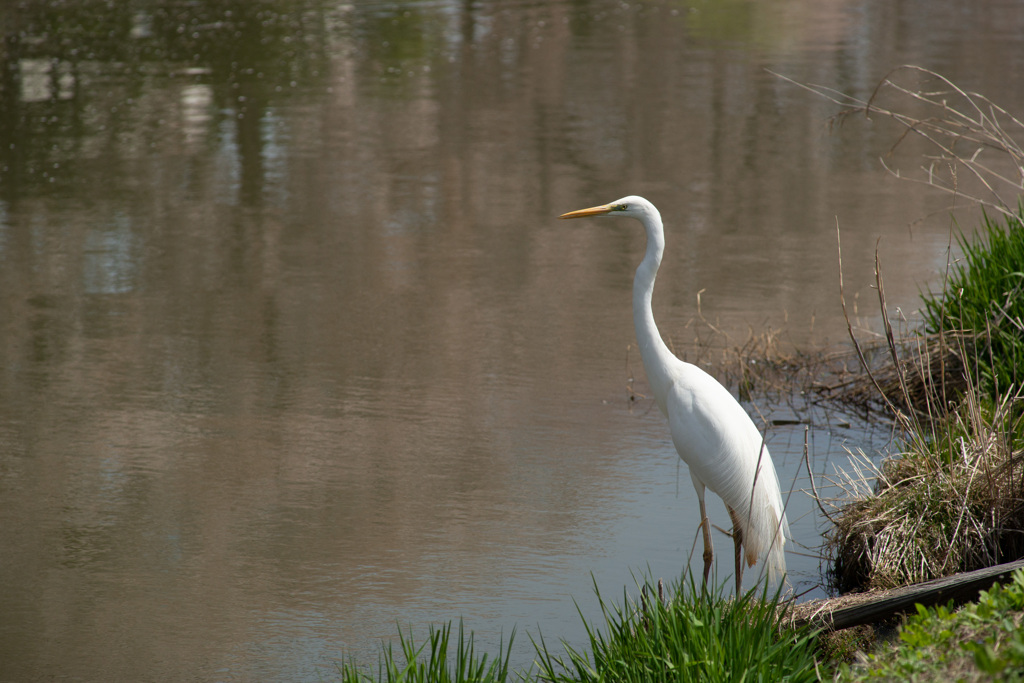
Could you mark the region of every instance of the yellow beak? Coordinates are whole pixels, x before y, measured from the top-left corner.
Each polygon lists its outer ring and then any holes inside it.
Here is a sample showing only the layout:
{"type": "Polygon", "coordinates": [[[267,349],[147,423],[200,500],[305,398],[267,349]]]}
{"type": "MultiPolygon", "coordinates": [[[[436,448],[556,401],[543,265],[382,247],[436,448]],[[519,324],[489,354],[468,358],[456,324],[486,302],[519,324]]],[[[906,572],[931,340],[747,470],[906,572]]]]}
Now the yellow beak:
{"type": "Polygon", "coordinates": [[[587,208],[569,212],[558,217],[562,219],[569,219],[601,215],[607,214],[614,210],[612,205],[609,204],[587,208]]]}

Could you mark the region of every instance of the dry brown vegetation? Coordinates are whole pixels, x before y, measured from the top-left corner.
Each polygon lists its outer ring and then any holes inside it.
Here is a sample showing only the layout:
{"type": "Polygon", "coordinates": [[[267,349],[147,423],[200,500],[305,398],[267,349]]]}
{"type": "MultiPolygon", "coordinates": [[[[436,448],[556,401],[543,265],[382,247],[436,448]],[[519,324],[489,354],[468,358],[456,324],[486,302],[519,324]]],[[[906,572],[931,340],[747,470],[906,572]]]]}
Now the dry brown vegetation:
{"type": "MultiPolygon", "coordinates": [[[[826,549],[831,559],[830,584],[838,593],[901,586],[1024,557],[1024,450],[1021,446],[1020,388],[1005,384],[995,396],[983,393],[980,366],[994,326],[1011,316],[993,316],[981,330],[945,327],[896,335],[890,323],[881,271],[876,261],[876,287],[886,337],[883,346],[865,350],[849,329],[862,372],[832,387],[832,398],[885,409],[892,417],[900,451],[877,466],[863,453],[852,454],[850,471],[838,472],[831,482],[844,493],[840,500],[818,501],[833,508],[828,515],[835,526],[827,536],[826,549]]],[[[1003,198],[1009,189],[1017,199],[1024,190],[1024,152],[1013,136],[1024,130],[1024,124],[983,96],[965,91],[937,73],[916,67],[903,67],[886,76],[866,102],[821,88],[809,88],[845,107],[833,121],[840,123],[855,114],[886,116],[904,128],[889,154],[914,137],[926,143],[925,164],[916,180],[1004,215],[1011,231],[1021,220],[1003,198]]],[[[934,298],[949,301],[948,286],[934,298]]],[[[1024,264],[1010,265],[1012,273],[1024,268],[1024,264]]],[[[903,177],[883,160],[888,171],[903,177]]]]}

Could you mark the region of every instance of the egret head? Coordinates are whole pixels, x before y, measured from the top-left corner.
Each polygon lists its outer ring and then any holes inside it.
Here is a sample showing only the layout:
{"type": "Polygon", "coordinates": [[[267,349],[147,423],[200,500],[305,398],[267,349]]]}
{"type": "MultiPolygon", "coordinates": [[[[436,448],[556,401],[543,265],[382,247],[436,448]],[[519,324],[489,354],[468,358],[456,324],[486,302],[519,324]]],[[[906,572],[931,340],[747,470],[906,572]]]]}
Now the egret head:
{"type": "Polygon", "coordinates": [[[563,219],[569,219],[596,216],[616,216],[631,217],[643,220],[645,218],[657,215],[657,209],[647,200],[638,196],[627,196],[608,204],[583,209],[566,213],[559,217],[563,219]]]}

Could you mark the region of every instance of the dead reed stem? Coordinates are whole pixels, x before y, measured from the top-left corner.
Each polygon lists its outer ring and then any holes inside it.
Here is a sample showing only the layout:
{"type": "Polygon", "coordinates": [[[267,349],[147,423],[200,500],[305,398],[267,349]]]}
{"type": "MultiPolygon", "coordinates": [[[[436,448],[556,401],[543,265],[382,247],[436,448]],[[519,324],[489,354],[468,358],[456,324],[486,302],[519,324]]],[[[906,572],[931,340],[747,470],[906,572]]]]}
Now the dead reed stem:
{"type": "Polygon", "coordinates": [[[864,100],[826,86],[800,83],[779,74],[774,75],[840,106],[841,110],[829,120],[830,127],[841,126],[854,115],[862,115],[866,118],[883,117],[896,123],[903,131],[880,160],[883,168],[895,177],[930,186],[961,201],[965,200],[1012,217],[1015,209],[1005,198],[1010,196],[1014,204],[1024,191],[1024,149],[1014,136],[1024,137],[1024,122],[981,94],[963,89],[939,73],[919,66],[903,65],[891,70],[878,84],[868,99],[864,100]],[[915,174],[905,175],[891,163],[894,155],[911,138],[923,140],[929,148],[915,174]],[[966,178],[961,177],[960,169],[966,169],[966,178]]]}

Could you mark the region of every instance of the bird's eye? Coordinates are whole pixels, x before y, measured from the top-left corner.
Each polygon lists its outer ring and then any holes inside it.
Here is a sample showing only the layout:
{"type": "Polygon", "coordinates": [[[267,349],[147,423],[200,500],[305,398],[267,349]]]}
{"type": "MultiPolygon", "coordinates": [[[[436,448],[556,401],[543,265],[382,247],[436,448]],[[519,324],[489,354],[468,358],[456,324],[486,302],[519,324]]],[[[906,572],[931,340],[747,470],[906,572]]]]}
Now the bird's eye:
{"type": "Polygon", "coordinates": [[[624,211],[628,208],[626,204],[617,204],[612,207],[614,211],[624,211]]]}

